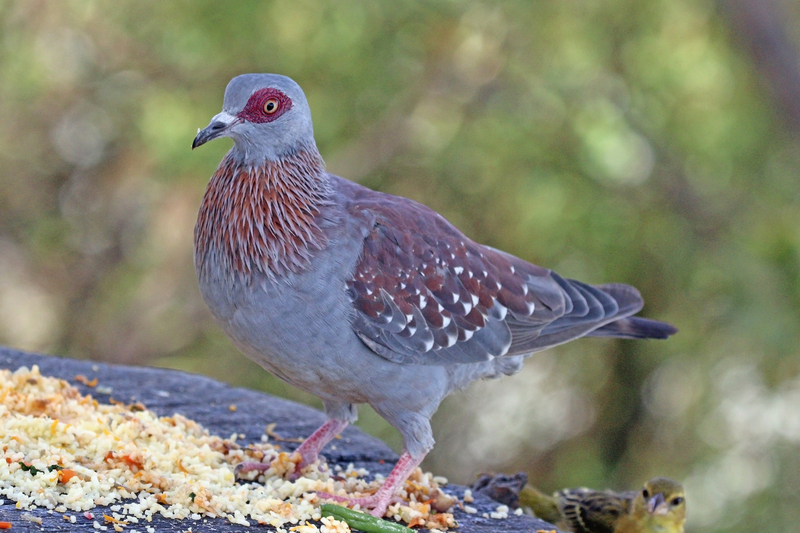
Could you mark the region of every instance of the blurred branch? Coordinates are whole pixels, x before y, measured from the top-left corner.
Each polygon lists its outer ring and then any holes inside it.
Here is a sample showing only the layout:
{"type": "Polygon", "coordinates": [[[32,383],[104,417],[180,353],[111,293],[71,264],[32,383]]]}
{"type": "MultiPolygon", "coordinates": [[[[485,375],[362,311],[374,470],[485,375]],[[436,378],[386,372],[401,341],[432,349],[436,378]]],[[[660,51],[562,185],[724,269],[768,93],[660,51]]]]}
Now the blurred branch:
{"type": "Polygon", "coordinates": [[[774,0],[718,0],[719,9],[728,20],[740,45],[747,49],[753,58],[755,67],[761,75],[760,80],[765,84],[781,111],[784,119],[792,129],[800,131],[800,55],[797,44],[791,40],[784,27],[783,22],[786,18],[774,0]]]}

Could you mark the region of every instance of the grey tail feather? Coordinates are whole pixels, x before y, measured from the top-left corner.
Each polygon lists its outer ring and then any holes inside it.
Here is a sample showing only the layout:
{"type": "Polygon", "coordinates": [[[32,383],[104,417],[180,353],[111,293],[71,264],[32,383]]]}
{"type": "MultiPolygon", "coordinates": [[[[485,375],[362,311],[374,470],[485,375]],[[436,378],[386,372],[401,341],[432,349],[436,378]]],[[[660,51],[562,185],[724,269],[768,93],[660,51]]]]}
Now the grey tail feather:
{"type": "Polygon", "coordinates": [[[629,316],[637,312],[642,309],[644,302],[638,290],[632,286],[616,283],[595,286],[607,293],[615,299],[619,307],[618,316],[629,316]]]}
{"type": "Polygon", "coordinates": [[[661,339],[665,339],[679,331],[675,327],[667,323],[649,319],[637,317],[628,317],[607,324],[587,334],[590,337],[610,337],[634,339],[644,339],[648,338],[661,339]]]}

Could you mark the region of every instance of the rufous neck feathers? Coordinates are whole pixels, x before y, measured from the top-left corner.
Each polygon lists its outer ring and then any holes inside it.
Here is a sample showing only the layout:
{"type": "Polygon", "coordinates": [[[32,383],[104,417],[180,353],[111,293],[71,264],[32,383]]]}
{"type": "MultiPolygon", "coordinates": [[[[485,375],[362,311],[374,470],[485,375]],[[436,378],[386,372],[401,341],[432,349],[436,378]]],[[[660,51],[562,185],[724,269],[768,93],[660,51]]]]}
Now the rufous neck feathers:
{"type": "Polygon", "coordinates": [[[251,166],[244,163],[231,152],[224,158],[210,181],[202,201],[195,230],[195,262],[201,272],[214,254],[223,272],[229,272],[249,282],[254,274],[262,274],[274,279],[292,272],[296,273],[306,269],[313,254],[327,246],[327,238],[319,226],[320,209],[329,202],[330,187],[323,161],[315,147],[286,156],[277,161],[268,160],[259,166],[251,166]]]}

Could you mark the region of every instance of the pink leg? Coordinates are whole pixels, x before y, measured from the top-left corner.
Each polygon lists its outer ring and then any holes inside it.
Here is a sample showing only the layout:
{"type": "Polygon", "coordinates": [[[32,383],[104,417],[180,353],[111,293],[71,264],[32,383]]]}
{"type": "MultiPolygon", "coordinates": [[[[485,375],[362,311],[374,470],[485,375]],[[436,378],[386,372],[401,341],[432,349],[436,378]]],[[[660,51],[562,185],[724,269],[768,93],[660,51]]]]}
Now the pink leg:
{"type": "Polygon", "coordinates": [[[329,419],[318,429],[307,438],[294,452],[301,455],[302,459],[297,469],[299,470],[304,467],[315,462],[318,458],[321,451],[329,442],[346,428],[348,424],[348,421],[329,419]]]}
{"type": "MultiPolygon", "coordinates": [[[[320,451],[337,435],[347,427],[348,421],[329,419],[319,428],[306,439],[294,452],[301,456],[301,461],[297,466],[295,472],[295,476],[299,475],[299,471],[306,466],[313,463],[318,459],[320,451]]],[[[242,473],[256,470],[262,472],[269,469],[270,463],[244,462],[236,466],[236,473],[242,473]]]]}
{"type": "Polygon", "coordinates": [[[423,461],[424,455],[417,458],[412,457],[409,453],[404,451],[397,463],[378,491],[374,495],[363,498],[349,498],[333,495],[323,492],[316,492],[320,497],[340,502],[350,503],[352,505],[357,504],[364,508],[372,509],[371,514],[377,517],[383,517],[394,496],[403,485],[409,476],[419,465],[423,461]]]}

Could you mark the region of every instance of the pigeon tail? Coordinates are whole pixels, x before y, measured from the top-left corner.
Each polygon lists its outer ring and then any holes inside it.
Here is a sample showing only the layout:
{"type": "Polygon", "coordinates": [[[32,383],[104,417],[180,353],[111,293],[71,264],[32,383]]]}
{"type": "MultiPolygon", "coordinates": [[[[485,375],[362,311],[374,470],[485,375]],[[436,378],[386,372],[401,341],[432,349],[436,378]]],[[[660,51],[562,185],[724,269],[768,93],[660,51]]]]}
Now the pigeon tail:
{"type": "Polygon", "coordinates": [[[638,317],[628,317],[605,325],[589,333],[587,336],[592,337],[611,337],[633,339],[665,339],[679,331],[673,326],[664,322],[638,317]]]}

